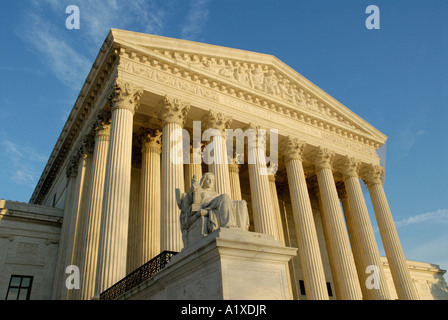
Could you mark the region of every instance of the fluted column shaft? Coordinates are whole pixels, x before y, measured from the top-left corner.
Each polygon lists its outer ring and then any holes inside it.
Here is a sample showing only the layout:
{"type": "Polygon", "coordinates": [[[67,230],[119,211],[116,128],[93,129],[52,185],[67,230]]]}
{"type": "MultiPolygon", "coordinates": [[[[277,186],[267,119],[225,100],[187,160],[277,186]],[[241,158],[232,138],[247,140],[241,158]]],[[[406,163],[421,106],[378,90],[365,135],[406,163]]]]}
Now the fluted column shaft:
{"type": "Polygon", "coordinates": [[[323,207],[322,214],[324,225],[325,235],[328,239],[327,244],[332,253],[329,256],[332,273],[338,299],[343,300],[349,300],[362,299],[362,294],[350,245],[338,196],[331,166],[333,154],[327,150],[319,148],[316,163],[316,167],[319,190],[323,207]]]}
{"type": "Polygon", "coordinates": [[[277,190],[275,182],[275,175],[269,175],[268,177],[270,189],[270,192],[273,205],[274,214],[274,218],[278,236],[283,245],[285,245],[285,240],[282,223],[281,216],[280,208],[278,198],[277,190]]]}
{"type": "Polygon", "coordinates": [[[362,192],[357,171],[358,171],[358,163],[354,159],[348,158],[343,169],[343,178],[347,194],[350,207],[349,214],[353,223],[357,241],[351,246],[359,246],[358,252],[361,252],[361,261],[364,272],[364,276],[359,279],[362,290],[365,294],[365,298],[370,299],[379,300],[390,299],[390,295],[388,289],[380,257],[373,230],[364,198],[362,192]],[[368,266],[376,266],[379,273],[379,289],[372,289],[366,288],[365,280],[368,275],[365,273],[368,266]]]}
{"type": "Polygon", "coordinates": [[[138,231],[140,220],[139,222],[140,214],[140,199],[141,169],[140,167],[141,163],[141,159],[133,159],[133,164],[131,168],[131,184],[130,191],[129,216],[128,242],[127,249],[127,274],[137,269],[141,265],[137,258],[139,250],[140,239],[138,231]]]}
{"type": "Polygon", "coordinates": [[[298,244],[298,250],[304,281],[307,299],[312,300],[329,300],[323,265],[313,214],[304,172],[302,162],[303,149],[305,145],[303,142],[288,137],[287,144],[284,148],[286,167],[295,227],[298,244]]]}
{"type": "Polygon", "coordinates": [[[239,175],[240,165],[236,163],[231,163],[233,164],[229,164],[229,174],[231,189],[231,196],[232,200],[242,200],[241,188],[239,175]]]}
{"type": "Polygon", "coordinates": [[[133,117],[143,91],[133,88],[131,84],[121,82],[117,80],[110,102],[112,109],[112,116],[108,154],[106,170],[99,243],[97,278],[95,294],[99,294],[126,276],[126,262],[128,230],[131,173],[133,122],[133,117]]]}
{"type": "Polygon", "coordinates": [[[82,194],[83,188],[85,184],[85,172],[86,166],[85,159],[85,154],[82,147],[77,150],[76,154],[72,156],[66,170],[67,179],[66,196],[64,207],[64,219],[62,227],[61,236],[57,259],[59,268],[56,271],[53,287],[53,299],[68,299],[70,294],[66,287],[65,282],[66,275],[65,268],[73,264],[76,242],[77,226],[79,229],[80,221],[80,213],[82,194]]]}
{"type": "Polygon", "coordinates": [[[358,233],[355,224],[353,220],[353,215],[347,195],[344,184],[343,183],[338,185],[338,193],[340,197],[342,208],[344,215],[350,242],[352,248],[352,252],[354,257],[356,269],[358,274],[358,278],[360,282],[361,290],[363,294],[363,299],[371,299],[369,291],[366,286],[361,280],[366,279],[366,267],[365,269],[362,256],[361,247],[359,244],[358,233]]]}
{"type": "Polygon", "coordinates": [[[255,231],[261,233],[273,235],[275,239],[279,240],[280,239],[277,231],[274,214],[274,209],[268,177],[268,173],[264,149],[267,141],[260,141],[263,139],[258,136],[258,140],[255,136],[250,137],[248,143],[248,158],[249,178],[251,194],[251,198],[254,220],[255,231]]]}
{"type": "Polygon", "coordinates": [[[380,166],[372,166],[370,171],[366,180],[374,210],[380,233],[394,283],[398,298],[405,300],[418,300],[419,298],[408,269],[406,261],[398,235],[388,203],[383,187],[381,177],[383,170],[380,166]]]}
{"type": "MultiPolygon", "coordinates": [[[[85,222],[86,214],[86,199],[87,201],[89,182],[91,173],[92,163],[92,152],[85,150],[85,151],[81,158],[78,171],[80,173],[80,180],[81,188],[79,196],[79,200],[77,204],[77,213],[76,226],[75,237],[73,245],[72,259],[70,264],[73,265],[80,266],[82,258],[81,254],[82,254],[84,235],[85,222]]],[[[79,299],[79,290],[69,290],[68,295],[68,299],[79,299]]]]}
{"type": "Polygon", "coordinates": [[[86,210],[86,219],[84,241],[82,253],[81,274],[81,300],[91,299],[94,295],[97,261],[102,204],[108,147],[109,146],[110,126],[109,121],[104,121],[96,128],[95,143],[93,155],[92,172],[90,179],[86,210]]]}
{"type": "Polygon", "coordinates": [[[161,234],[160,251],[166,250],[180,252],[183,247],[182,236],[180,224],[180,210],[177,205],[176,196],[176,189],[179,189],[180,193],[184,192],[183,152],[182,137],[182,128],[185,121],[186,114],[188,113],[190,106],[178,99],[173,99],[169,97],[165,97],[161,102],[159,106],[159,118],[163,125],[162,141],[161,174],[161,234]]]}
{"type": "Polygon", "coordinates": [[[207,159],[213,159],[209,165],[209,172],[214,173],[215,177],[215,191],[220,194],[226,194],[230,196],[232,194],[231,190],[229,173],[225,135],[225,129],[229,127],[232,121],[231,117],[225,116],[223,114],[215,112],[211,110],[204,116],[202,124],[204,130],[214,129],[213,135],[210,137],[206,137],[211,139],[210,143],[205,147],[204,151],[208,155],[207,159]],[[213,152],[213,157],[208,157],[212,154],[213,152]]]}
{"type": "Polygon", "coordinates": [[[138,248],[137,261],[138,265],[142,265],[160,253],[160,179],[161,132],[157,131],[148,132],[145,135],[142,148],[142,164],[141,169],[140,202],[139,218],[137,222],[137,232],[139,241],[138,248]]]}

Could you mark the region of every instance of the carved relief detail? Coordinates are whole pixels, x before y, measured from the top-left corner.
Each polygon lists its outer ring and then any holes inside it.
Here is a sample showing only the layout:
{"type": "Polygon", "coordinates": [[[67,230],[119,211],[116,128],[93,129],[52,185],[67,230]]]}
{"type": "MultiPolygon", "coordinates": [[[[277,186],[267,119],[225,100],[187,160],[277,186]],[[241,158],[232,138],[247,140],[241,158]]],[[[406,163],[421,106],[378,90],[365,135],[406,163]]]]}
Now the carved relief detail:
{"type": "Polygon", "coordinates": [[[337,121],[353,129],[362,130],[345,117],[332,107],[324,103],[297,83],[272,67],[271,66],[219,58],[203,56],[198,56],[197,54],[183,53],[164,50],[164,51],[153,49],[154,53],[163,55],[176,60],[215,74],[224,78],[235,82],[241,85],[246,86],[283,100],[297,107],[306,109],[337,121]]]}
{"type": "Polygon", "coordinates": [[[39,244],[23,242],[20,242],[17,247],[17,254],[22,255],[29,254],[34,255],[38,254],[39,244]]]}
{"type": "MultiPolygon", "coordinates": [[[[182,71],[177,67],[161,63],[157,60],[153,60],[149,63],[143,64],[122,58],[119,68],[123,71],[154,81],[159,82],[188,93],[194,94],[213,101],[229,106],[240,109],[264,118],[268,118],[275,122],[294,127],[307,133],[366,154],[375,155],[375,149],[380,145],[361,136],[321,119],[316,118],[311,115],[294,108],[288,108],[268,101],[224,84],[219,84],[215,81],[199,75],[195,74],[191,71],[182,71]],[[251,106],[258,105],[259,107],[251,106]]],[[[315,104],[314,100],[308,103],[309,106],[315,104]]],[[[304,91],[301,95],[306,98],[306,94],[304,91]]]]}

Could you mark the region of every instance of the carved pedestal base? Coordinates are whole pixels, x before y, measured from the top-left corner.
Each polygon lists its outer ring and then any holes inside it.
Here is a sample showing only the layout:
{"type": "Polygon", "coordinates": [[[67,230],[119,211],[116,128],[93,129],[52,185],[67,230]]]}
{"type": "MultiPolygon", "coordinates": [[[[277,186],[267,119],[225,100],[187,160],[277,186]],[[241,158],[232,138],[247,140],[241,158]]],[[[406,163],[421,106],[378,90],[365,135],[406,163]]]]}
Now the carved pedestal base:
{"type": "Polygon", "coordinates": [[[263,234],[244,231],[238,229],[220,228],[177,254],[166,267],[152,278],[129,291],[120,298],[125,299],[166,299],[173,300],[177,299],[196,300],[287,300],[292,299],[287,270],[288,261],[296,255],[297,249],[285,247],[271,236],[263,234]]]}

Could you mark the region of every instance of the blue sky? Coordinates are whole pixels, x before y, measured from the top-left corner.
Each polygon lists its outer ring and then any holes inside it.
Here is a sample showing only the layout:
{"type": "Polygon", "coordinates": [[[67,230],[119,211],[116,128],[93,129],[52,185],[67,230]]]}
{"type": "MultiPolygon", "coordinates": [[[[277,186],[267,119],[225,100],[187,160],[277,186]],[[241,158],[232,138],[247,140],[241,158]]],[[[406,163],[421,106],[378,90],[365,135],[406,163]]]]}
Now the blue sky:
{"type": "MultiPolygon", "coordinates": [[[[110,28],[116,28],[186,39],[274,55],[311,81],[388,136],[386,159],[386,174],[385,189],[407,259],[439,264],[444,270],[448,269],[448,150],[446,127],[448,116],[448,0],[413,1],[343,0],[336,1],[190,0],[142,1],[70,0],[23,0],[19,1],[0,1],[0,31],[2,47],[0,54],[0,198],[28,202],[43,169],[95,58],[110,28]],[[380,30],[368,30],[365,25],[367,6],[374,4],[380,8],[380,30]],[[80,30],[70,30],[65,27],[67,16],[65,10],[68,5],[77,5],[80,10],[80,30]]],[[[367,190],[365,196],[374,229],[377,225],[367,190]]],[[[380,235],[376,232],[380,253],[384,255],[380,235]]]]}

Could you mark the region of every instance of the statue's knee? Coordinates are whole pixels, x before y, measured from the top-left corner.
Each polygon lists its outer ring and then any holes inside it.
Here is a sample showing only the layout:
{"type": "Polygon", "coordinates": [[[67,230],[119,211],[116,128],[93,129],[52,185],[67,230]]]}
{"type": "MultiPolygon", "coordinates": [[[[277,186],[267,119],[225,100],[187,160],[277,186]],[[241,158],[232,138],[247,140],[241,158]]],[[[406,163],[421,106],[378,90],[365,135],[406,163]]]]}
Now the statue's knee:
{"type": "Polygon", "coordinates": [[[223,203],[225,203],[227,205],[231,206],[232,204],[232,200],[229,195],[225,194],[223,194],[222,199],[223,203]]]}

